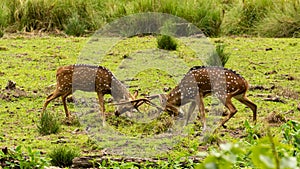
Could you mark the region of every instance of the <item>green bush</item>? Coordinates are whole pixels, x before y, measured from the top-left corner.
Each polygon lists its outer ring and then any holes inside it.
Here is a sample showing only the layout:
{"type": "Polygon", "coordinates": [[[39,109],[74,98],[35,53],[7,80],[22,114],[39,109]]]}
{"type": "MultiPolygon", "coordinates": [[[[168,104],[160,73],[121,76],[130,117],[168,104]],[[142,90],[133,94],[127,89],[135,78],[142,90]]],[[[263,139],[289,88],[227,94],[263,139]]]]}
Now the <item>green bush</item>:
{"type": "Polygon", "coordinates": [[[44,112],[43,114],[42,112],[41,118],[37,127],[38,128],[38,132],[43,135],[55,134],[59,132],[60,128],[60,124],[61,125],[58,118],[56,114],[53,114],[48,112],[44,112]]]}
{"type": "Polygon", "coordinates": [[[75,157],[79,157],[80,155],[79,150],[76,149],[72,147],[65,146],[61,145],[63,146],[58,146],[53,149],[48,155],[51,159],[51,161],[50,161],[52,165],[62,167],[70,167],[72,165],[72,161],[75,157]]]}
{"type": "Polygon", "coordinates": [[[177,46],[177,41],[176,43],[175,39],[170,36],[166,35],[160,35],[162,36],[158,36],[157,39],[158,48],[160,49],[171,50],[176,50],[177,46]]]}
{"type": "Polygon", "coordinates": [[[269,12],[269,13],[265,18],[261,20],[257,26],[256,31],[255,31],[258,35],[268,37],[294,37],[299,38],[300,36],[300,15],[299,10],[300,12],[300,5],[298,0],[298,2],[294,1],[289,2],[291,3],[278,3],[275,9],[269,12]]]}
{"type": "Polygon", "coordinates": [[[250,0],[248,1],[239,1],[230,5],[230,7],[225,13],[224,19],[223,20],[223,24],[221,25],[222,33],[226,35],[235,35],[252,34],[254,31],[258,22],[262,20],[268,13],[270,9],[271,9],[274,2],[270,0],[250,0]]]}
{"type": "Polygon", "coordinates": [[[225,51],[225,47],[227,47],[223,44],[220,44],[218,43],[215,48],[216,49],[215,53],[214,53],[209,57],[207,61],[207,65],[214,66],[222,66],[224,67],[227,62],[229,58],[229,53],[226,53],[225,51]]]}
{"type": "Polygon", "coordinates": [[[65,30],[66,34],[70,35],[79,36],[83,35],[85,32],[86,27],[85,25],[80,19],[78,14],[74,14],[72,18],[69,19],[67,25],[65,26],[65,30]]]}

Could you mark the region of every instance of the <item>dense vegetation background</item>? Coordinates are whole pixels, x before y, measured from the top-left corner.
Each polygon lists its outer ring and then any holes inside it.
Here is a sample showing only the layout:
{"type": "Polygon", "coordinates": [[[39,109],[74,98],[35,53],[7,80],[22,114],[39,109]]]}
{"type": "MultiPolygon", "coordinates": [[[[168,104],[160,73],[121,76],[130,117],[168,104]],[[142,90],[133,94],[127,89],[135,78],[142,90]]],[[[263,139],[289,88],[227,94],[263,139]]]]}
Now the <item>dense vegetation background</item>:
{"type": "Polygon", "coordinates": [[[103,25],[115,19],[126,15],[143,12],[158,12],[167,13],[181,17],[201,28],[206,35],[212,37],[216,37],[224,35],[251,35],[265,37],[300,37],[300,0],[181,0],[181,1],[167,0],[75,0],[2,0],[0,7],[0,27],[1,33],[5,32],[28,31],[38,30],[39,31],[50,31],[63,32],[67,34],[79,36],[97,30],[103,25]]]}

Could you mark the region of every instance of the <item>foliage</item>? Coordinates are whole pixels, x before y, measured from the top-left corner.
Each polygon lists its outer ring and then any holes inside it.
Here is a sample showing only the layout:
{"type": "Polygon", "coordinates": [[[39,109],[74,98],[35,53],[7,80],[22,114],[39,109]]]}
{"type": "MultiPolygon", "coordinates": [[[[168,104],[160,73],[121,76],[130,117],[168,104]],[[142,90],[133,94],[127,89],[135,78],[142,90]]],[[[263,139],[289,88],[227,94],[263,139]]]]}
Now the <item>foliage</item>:
{"type": "Polygon", "coordinates": [[[46,111],[47,112],[42,113],[41,118],[37,127],[38,128],[38,132],[43,135],[55,134],[59,132],[60,128],[60,124],[58,116],[56,114],[50,113],[46,111]]]}
{"type": "Polygon", "coordinates": [[[268,9],[272,6],[273,2],[274,1],[268,0],[250,0],[248,1],[240,1],[234,4],[230,4],[231,8],[228,12],[226,12],[223,22],[222,29],[224,34],[237,34],[235,35],[251,34],[255,29],[257,22],[264,18],[267,13],[268,13],[268,9]]]}
{"type": "Polygon", "coordinates": [[[71,166],[73,162],[72,161],[74,158],[79,156],[80,155],[79,150],[73,147],[70,147],[62,145],[60,146],[56,146],[48,155],[51,159],[51,161],[50,161],[52,165],[62,167],[67,167],[71,166]]]}
{"type": "Polygon", "coordinates": [[[0,165],[2,162],[2,165],[0,166],[4,167],[4,169],[13,168],[17,168],[28,169],[37,168],[35,169],[41,168],[45,168],[43,167],[48,166],[48,159],[45,158],[41,156],[41,153],[37,151],[33,151],[30,147],[27,148],[27,152],[22,152],[22,146],[18,146],[14,149],[7,149],[7,152],[0,151],[0,165]]]}
{"type": "Polygon", "coordinates": [[[292,37],[299,38],[300,36],[300,29],[299,31],[300,23],[300,13],[299,15],[300,8],[300,4],[298,0],[292,0],[294,1],[290,1],[290,3],[286,3],[282,2],[280,5],[276,5],[273,10],[269,12],[267,16],[262,19],[261,20],[257,26],[256,30],[257,34],[262,35],[268,37],[292,37]]]}
{"type": "Polygon", "coordinates": [[[225,50],[225,45],[223,44],[218,43],[216,46],[215,52],[208,58],[207,63],[208,65],[215,66],[222,66],[224,67],[227,62],[229,58],[229,53],[226,53],[225,50]]]}
{"type": "Polygon", "coordinates": [[[259,139],[252,143],[241,141],[237,143],[224,143],[220,145],[220,149],[213,149],[205,158],[202,164],[200,164],[195,168],[226,168],[230,169],[232,168],[249,167],[253,168],[254,166],[263,169],[268,169],[283,168],[290,169],[297,168],[298,164],[296,156],[293,150],[291,150],[289,145],[279,142],[278,138],[269,135],[260,139],[259,139]]]}
{"type": "Polygon", "coordinates": [[[300,123],[295,121],[289,120],[291,121],[289,121],[281,126],[282,130],[283,137],[284,139],[284,143],[287,143],[293,145],[295,149],[295,156],[297,156],[300,149],[300,123]]]}
{"type": "Polygon", "coordinates": [[[69,19],[67,25],[65,26],[65,30],[66,34],[70,35],[79,36],[83,35],[85,33],[85,29],[86,29],[85,25],[80,19],[78,15],[79,14],[74,14],[72,18],[69,19]]]}
{"type": "Polygon", "coordinates": [[[159,49],[172,50],[176,50],[177,46],[177,43],[173,37],[166,35],[161,35],[157,37],[157,41],[158,47],[159,49]]]}
{"type": "Polygon", "coordinates": [[[20,30],[29,31],[39,30],[40,31],[49,31],[60,30],[72,35],[80,36],[84,33],[97,30],[103,25],[123,16],[144,12],[158,12],[171,14],[185,19],[200,28],[206,36],[214,37],[222,35],[240,35],[247,34],[271,37],[299,37],[299,12],[300,5],[298,0],[287,1],[275,0],[251,0],[247,1],[233,0],[224,1],[218,0],[207,1],[209,0],[198,1],[190,0],[179,1],[167,0],[163,1],[143,0],[132,1],[114,0],[103,1],[95,0],[81,0],[75,1],[69,0],[61,1],[51,0],[47,1],[41,0],[22,0],[18,1],[4,0],[3,5],[0,9],[0,27],[9,27],[7,31],[11,31],[15,32],[20,30]]]}

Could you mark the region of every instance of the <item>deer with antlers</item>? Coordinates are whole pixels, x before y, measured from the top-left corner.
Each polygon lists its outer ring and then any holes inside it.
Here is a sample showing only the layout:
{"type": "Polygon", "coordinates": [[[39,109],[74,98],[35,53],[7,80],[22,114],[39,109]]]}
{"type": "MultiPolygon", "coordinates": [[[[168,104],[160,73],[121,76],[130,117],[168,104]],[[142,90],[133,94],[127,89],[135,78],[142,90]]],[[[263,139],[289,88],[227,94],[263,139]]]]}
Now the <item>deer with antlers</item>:
{"type": "Polygon", "coordinates": [[[149,100],[144,98],[139,99],[135,99],[138,93],[137,94],[137,90],[134,95],[130,94],[125,86],[113,75],[111,71],[106,68],[102,66],[98,66],[86,65],[80,64],[82,65],[74,65],[64,66],[57,69],[56,78],[57,83],[56,88],[47,98],[43,106],[43,112],[45,111],[47,106],[49,102],[61,96],[65,112],[67,118],[70,118],[71,115],[67,107],[66,100],[67,96],[68,96],[77,90],[92,92],[96,92],[99,100],[100,107],[100,111],[103,118],[103,126],[105,119],[104,94],[111,94],[115,102],[120,103],[124,102],[123,104],[119,104],[115,114],[121,114],[127,111],[132,111],[133,108],[137,109],[144,102],[149,100]]]}
{"type": "Polygon", "coordinates": [[[179,107],[188,103],[191,102],[188,112],[187,123],[189,119],[197,104],[199,109],[201,122],[204,130],[206,129],[206,123],[204,103],[203,98],[211,94],[215,96],[229,109],[230,113],[221,121],[220,126],[226,127],[224,124],[232,117],[236,114],[237,110],[230,99],[234,98],[249,107],[253,112],[253,121],[256,121],[257,106],[246,97],[246,93],[249,87],[247,81],[243,77],[232,70],[220,67],[214,67],[196,66],[191,68],[176,87],[167,94],[163,94],[148,96],[148,100],[149,99],[159,98],[162,106],[162,110],[163,110],[175,116],[178,116],[180,112],[179,107]]]}

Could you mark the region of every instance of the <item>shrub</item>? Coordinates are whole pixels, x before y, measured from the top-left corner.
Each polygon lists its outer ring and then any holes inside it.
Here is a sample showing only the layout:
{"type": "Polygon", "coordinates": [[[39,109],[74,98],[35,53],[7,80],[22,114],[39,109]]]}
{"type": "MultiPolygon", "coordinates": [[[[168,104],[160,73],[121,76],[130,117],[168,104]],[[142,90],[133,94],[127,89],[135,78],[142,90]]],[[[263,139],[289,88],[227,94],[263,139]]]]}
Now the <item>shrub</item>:
{"type": "Polygon", "coordinates": [[[300,13],[299,15],[300,8],[300,4],[295,1],[287,3],[277,3],[277,5],[275,9],[269,12],[269,14],[258,24],[256,29],[255,32],[261,36],[270,37],[292,37],[299,38],[300,36],[300,13]]]}
{"type": "Polygon", "coordinates": [[[235,35],[246,34],[252,34],[258,22],[262,20],[267,14],[272,7],[273,2],[270,0],[252,0],[248,1],[240,1],[237,3],[229,5],[231,6],[225,14],[222,25],[221,24],[222,33],[226,35],[230,35],[235,34],[235,35]]]}
{"type": "Polygon", "coordinates": [[[79,150],[75,149],[71,147],[65,146],[58,146],[54,148],[48,155],[51,159],[51,161],[50,161],[52,165],[62,167],[68,167],[72,165],[72,160],[80,155],[79,150]]]}
{"type": "Polygon", "coordinates": [[[227,53],[225,53],[224,48],[225,50],[225,45],[223,44],[217,44],[215,49],[216,49],[214,53],[208,58],[207,63],[208,65],[213,66],[225,66],[225,65],[227,62],[229,58],[229,54],[227,53]]]}
{"type": "Polygon", "coordinates": [[[85,25],[80,19],[78,14],[74,14],[73,17],[71,17],[68,21],[67,25],[65,26],[65,30],[66,34],[70,35],[79,36],[83,35],[85,32],[86,27],[85,25]]]}
{"type": "Polygon", "coordinates": [[[171,50],[176,50],[177,46],[177,41],[176,43],[175,39],[170,36],[166,35],[160,35],[162,36],[158,36],[157,39],[158,48],[160,49],[171,50]]]}
{"type": "Polygon", "coordinates": [[[41,116],[41,118],[37,127],[38,128],[38,132],[43,135],[46,135],[58,133],[60,129],[60,123],[58,118],[56,114],[53,114],[48,112],[44,112],[41,116]]]}

